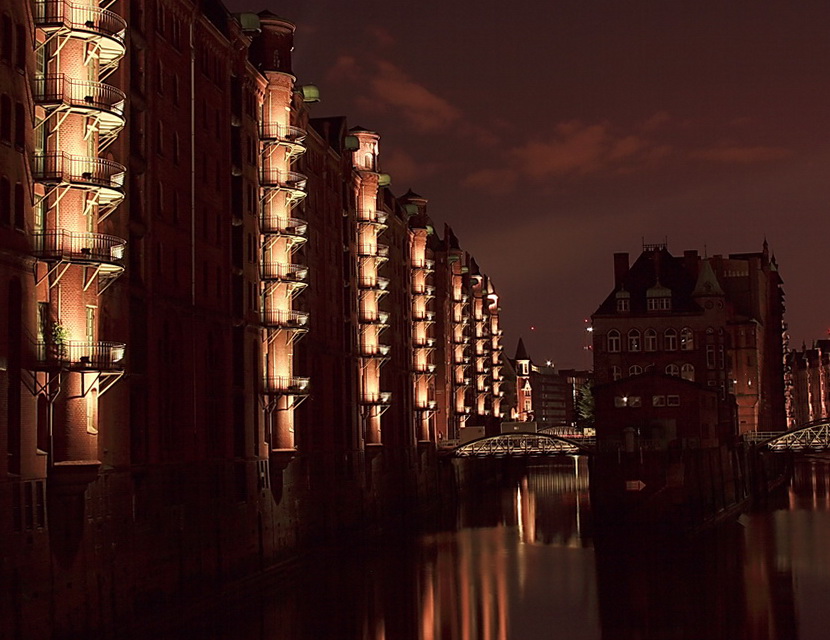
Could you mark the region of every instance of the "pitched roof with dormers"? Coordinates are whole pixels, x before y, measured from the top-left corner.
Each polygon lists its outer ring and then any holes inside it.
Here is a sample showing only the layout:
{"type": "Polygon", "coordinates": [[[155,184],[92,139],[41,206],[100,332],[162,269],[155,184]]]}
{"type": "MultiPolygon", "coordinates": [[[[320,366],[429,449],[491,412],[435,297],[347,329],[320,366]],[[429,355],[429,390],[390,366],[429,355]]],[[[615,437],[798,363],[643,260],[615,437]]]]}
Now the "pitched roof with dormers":
{"type": "Polygon", "coordinates": [[[619,285],[607,296],[594,315],[617,315],[617,294],[622,290],[630,294],[630,315],[647,314],[647,297],[671,297],[671,313],[699,313],[703,310],[695,301],[692,295],[696,282],[696,277],[685,268],[684,259],[673,256],[664,248],[643,251],[625,275],[619,285]]]}

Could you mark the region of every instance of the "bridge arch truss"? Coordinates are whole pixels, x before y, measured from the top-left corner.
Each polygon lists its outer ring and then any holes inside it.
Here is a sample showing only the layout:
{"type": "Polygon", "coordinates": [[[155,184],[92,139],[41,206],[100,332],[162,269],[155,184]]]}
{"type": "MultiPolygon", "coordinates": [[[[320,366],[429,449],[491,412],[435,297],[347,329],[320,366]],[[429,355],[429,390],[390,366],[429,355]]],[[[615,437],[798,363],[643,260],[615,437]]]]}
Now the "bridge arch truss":
{"type": "Polygon", "coordinates": [[[824,418],[806,424],[796,429],[773,435],[756,443],[760,447],[764,447],[774,452],[817,452],[830,450],[830,418],[824,418]]]}
{"type": "Polygon", "coordinates": [[[482,438],[458,446],[453,451],[453,456],[461,458],[481,458],[553,456],[570,455],[585,455],[593,453],[592,449],[582,443],[545,433],[508,433],[482,438]]]}

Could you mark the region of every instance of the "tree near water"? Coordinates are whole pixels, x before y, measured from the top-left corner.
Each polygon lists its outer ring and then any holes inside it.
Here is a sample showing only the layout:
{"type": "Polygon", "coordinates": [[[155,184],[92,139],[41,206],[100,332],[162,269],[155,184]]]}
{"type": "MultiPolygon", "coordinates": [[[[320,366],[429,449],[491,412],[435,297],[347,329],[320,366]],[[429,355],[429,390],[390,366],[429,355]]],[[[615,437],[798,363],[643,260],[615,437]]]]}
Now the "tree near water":
{"type": "Polygon", "coordinates": [[[579,387],[577,391],[576,405],[577,421],[578,426],[585,427],[594,427],[594,415],[595,403],[593,393],[593,385],[590,380],[579,387]]]}

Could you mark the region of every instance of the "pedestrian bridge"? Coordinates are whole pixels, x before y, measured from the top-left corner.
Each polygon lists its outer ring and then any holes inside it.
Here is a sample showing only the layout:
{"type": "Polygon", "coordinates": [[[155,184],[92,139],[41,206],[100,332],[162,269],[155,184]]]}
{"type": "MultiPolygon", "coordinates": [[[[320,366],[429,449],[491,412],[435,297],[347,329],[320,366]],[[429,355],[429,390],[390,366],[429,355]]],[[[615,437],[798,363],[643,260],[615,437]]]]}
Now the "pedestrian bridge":
{"type": "Polygon", "coordinates": [[[506,433],[494,436],[477,439],[459,446],[453,450],[453,456],[462,458],[551,456],[572,455],[583,455],[593,453],[595,442],[593,438],[580,438],[555,435],[543,431],[535,433],[506,433]]]}
{"type": "MultiPolygon", "coordinates": [[[[590,455],[596,452],[596,439],[592,437],[583,437],[575,432],[564,432],[559,428],[551,428],[534,433],[506,433],[474,440],[454,448],[451,452],[454,457],[466,458],[539,457],[570,455],[590,455]]],[[[753,444],[759,449],[765,449],[774,453],[794,452],[799,453],[830,451],[830,418],[824,418],[791,430],[776,432],[753,432],[743,436],[745,441],[753,444]]]]}
{"type": "Polygon", "coordinates": [[[754,444],[759,448],[764,448],[772,452],[780,453],[787,452],[820,452],[830,450],[830,418],[824,418],[806,424],[791,430],[779,432],[758,432],[744,435],[745,440],[754,444]]]}

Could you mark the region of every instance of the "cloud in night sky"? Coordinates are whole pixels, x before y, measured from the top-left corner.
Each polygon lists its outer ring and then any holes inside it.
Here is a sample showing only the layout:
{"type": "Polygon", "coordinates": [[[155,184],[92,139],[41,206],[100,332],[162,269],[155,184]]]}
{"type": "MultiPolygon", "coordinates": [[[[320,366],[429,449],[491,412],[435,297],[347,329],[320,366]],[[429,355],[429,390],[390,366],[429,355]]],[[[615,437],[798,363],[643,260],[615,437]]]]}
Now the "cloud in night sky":
{"type": "Polygon", "coordinates": [[[327,76],[339,84],[346,82],[359,83],[365,91],[354,99],[357,104],[368,111],[384,112],[388,110],[395,110],[418,133],[432,133],[445,131],[462,118],[462,112],[446,100],[412,79],[401,69],[387,60],[372,57],[365,64],[361,64],[355,56],[341,55],[327,76]]]}

